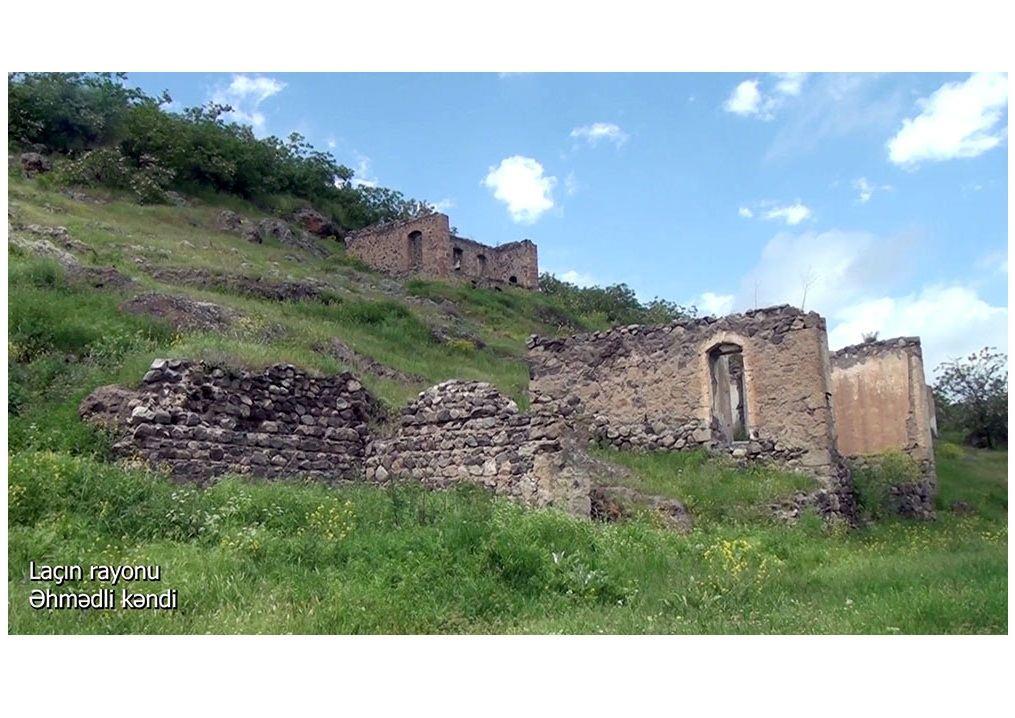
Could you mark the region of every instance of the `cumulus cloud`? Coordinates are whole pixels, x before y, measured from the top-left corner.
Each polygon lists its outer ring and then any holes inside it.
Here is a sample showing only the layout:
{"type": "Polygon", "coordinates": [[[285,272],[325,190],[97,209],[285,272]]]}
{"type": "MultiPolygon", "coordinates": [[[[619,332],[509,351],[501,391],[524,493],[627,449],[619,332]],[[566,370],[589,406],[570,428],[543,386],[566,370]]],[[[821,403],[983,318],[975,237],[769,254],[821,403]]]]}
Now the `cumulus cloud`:
{"type": "Polygon", "coordinates": [[[738,216],[745,218],[752,218],[754,215],[753,211],[749,207],[743,206],[738,209],[738,216]]]}
{"type": "Polygon", "coordinates": [[[759,87],[759,80],[744,80],[736,86],[726,101],[723,106],[726,111],[743,116],[749,116],[761,113],[763,100],[759,87]]]}
{"type": "Polygon", "coordinates": [[[811,209],[799,201],[788,205],[772,207],[764,212],[764,218],[768,220],[778,220],[783,221],[788,225],[794,226],[802,222],[812,216],[811,209]]]}
{"type": "Polygon", "coordinates": [[[243,124],[250,125],[255,132],[261,135],[264,131],[266,121],[264,113],[259,109],[264,101],[280,92],[286,87],[285,83],[274,78],[262,76],[233,75],[228,86],[218,88],[213,92],[211,100],[215,103],[232,107],[232,111],[224,115],[225,119],[243,124]]]}
{"type": "Polygon", "coordinates": [[[944,360],[969,353],[985,345],[1007,347],[1007,307],[991,305],[979,295],[975,285],[966,282],[936,283],[902,294],[893,291],[904,281],[918,249],[905,237],[880,237],[869,233],[832,230],[824,232],[780,233],[768,241],[755,265],[744,277],[733,307],[744,308],[785,303],[822,313],[828,321],[830,347],[834,349],[861,341],[863,333],[877,331],[882,338],[904,335],[921,336],[928,373],[944,360]]]}
{"type": "Polygon", "coordinates": [[[723,105],[726,111],[743,116],[753,116],[763,120],[769,120],[773,118],[777,109],[785,102],[786,98],[799,95],[808,73],[776,73],[764,79],[767,84],[772,86],[768,91],[762,89],[762,80],[757,78],[743,81],[735,87],[723,105]]]}
{"type": "Polygon", "coordinates": [[[557,183],[556,177],[547,175],[541,163],[532,158],[516,155],[504,159],[495,167],[491,167],[482,182],[484,186],[491,190],[495,198],[504,203],[513,221],[523,224],[532,224],[544,214],[555,206],[553,190],[557,183]]]}
{"type": "Polygon", "coordinates": [[[571,130],[570,137],[575,140],[584,142],[590,146],[596,147],[601,141],[608,141],[619,147],[625,143],[630,137],[617,124],[602,122],[596,122],[592,124],[578,127],[571,130]]]}
{"type": "Polygon", "coordinates": [[[946,83],[931,95],[918,101],[920,112],[916,117],[905,119],[900,130],[886,143],[891,162],[911,169],[922,162],[974,157],[1001,144],[1007,135],[1007,126],[1005,122],[1007,103],[1007,76],[1001,73],[975,73],[963,82],[946,83]]]}
{"type": "Polygon", "coordinates": [[[732,310],[734,305],[735,296],[731,294],[718,294],[711,292],[704,292],[691,303],[696,307],[705,315],[722,316],[729,314],[732,310]]]}
{"type": "Polygon", "coordinates": [[[571,269],[557,275],[560,280],[582,287],[596,286],[597,282],[592,275],[571,269]]]}
{"type": "Polygon", "coordinates": [[[981,298],[973,288],[959,284],[928,286],[915,293],[897,297],[886,296],[869,299],[838,309],[830,318],[829,344],[833,349],[860,342],[864,332],[878,331],[882,338],[904,335],[918,335],[921,339],[928,381],[933,371],[944,361],[964,356],[984,346],[995,346],[1007,351],[1007,307],[992,306],[981,298]]]}
{"type": "Polygon", "coordinates": [[[438,212],[444,213],[456,206],[454,199],[450,198],[444,198],[437,201],[432,204],[433,208],[438,212]]]}

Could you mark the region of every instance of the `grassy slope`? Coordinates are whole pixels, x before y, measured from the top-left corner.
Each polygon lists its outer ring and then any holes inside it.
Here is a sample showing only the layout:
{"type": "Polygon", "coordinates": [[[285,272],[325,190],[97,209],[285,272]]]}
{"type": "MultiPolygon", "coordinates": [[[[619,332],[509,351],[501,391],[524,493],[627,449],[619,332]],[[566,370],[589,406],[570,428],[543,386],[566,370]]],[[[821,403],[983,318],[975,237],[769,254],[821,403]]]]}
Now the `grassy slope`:
{"type": "Polygon", "coordinates": [[[960,499],[975,507],[977,515],[962,518],[944,511],[934,524],[885,522],[851,533],[828,531],[811,520],[791,528],[771,524],[757,506],[796,487],[796,478],[767,470],[740,472],[697,455],[602,455],[629,468],[634,487],[683,499],[696,515],[697,527],[688,537],[670,533],[644,517],[622,525],[594,526],[550,512],[528,512],[467,489],[440,494],[360,488],[335,491],[316,486],[254,485],[228,481],[204,493],[173,486],[160,478],[104,463],[106,438],[84,426],[75,416],[78,400],[98,384],[135,382],[154,356],[204,357],[255,366],[286,360],[326,373],[341,367],[314,347],[334,336],[387,365],[425,377],[418,385],[364,378],[374,391],[395,406],[429,383],[456,376],[487,379],[522,400],[528,376],[522,359],[527,333],[597,325],[595,318],[565,316],[542,296],[516,291],[499,293],[429,282],[402,284],[357,269],[339,254],[320,261],[284,247],[254,245],[212,229],[215,207],[141,207],[121,201],[87,205],[12,177],[9,201],[17,222],[64,225],[92,249],[92,263],[116,265],[147,289],[178,292],[228,305],[245,315],[236,327],[221,334],[173,332],[156,321],[123,315],[116,308],[129,294],[69,287],[54,264],[11,253],[9,277],[10,627],[18,632],[1007,632],[1007,454],[948,450],[939,457],[942,507],[960,499]],[[161,562],[167,587],[180,590],[181,609],[174,613],[39,613],[27,608],[27,561],[78,563],[161,562]],[[278,279],[322,279],[341,301],[279,304],[226,293],[161,286],[136,269],[135,257],[153,265],[207,267],[278,279]],[[431,340],[428,325],[448,319],[434,302],[453,301],[462,326],[488,344],[482,351],[431,340]]]}

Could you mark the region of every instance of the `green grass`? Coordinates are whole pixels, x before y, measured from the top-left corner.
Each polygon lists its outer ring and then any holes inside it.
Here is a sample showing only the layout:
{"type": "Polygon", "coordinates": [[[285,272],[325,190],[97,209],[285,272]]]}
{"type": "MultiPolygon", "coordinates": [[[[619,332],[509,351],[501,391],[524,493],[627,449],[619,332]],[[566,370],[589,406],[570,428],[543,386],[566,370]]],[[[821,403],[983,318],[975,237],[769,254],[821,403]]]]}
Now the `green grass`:
{"type": "MultiPolygon", "coordinates": [[[[670,532],[645,519],[612,525],[592,524],[552,511],[530,511],[496,499],[475,488],[430,493],[414,487],[328,489],[319,485],[246,483],[229,479],[206,491],[181,487],[143,471],[124,469],[91,458],[31,450],[9,457],[9,625],[12,633],[556,633],[1005,633],[1007,629],[1007,526],[995,504],[976,506],[980,514],[961,518],[945,513],[930,523],[887,521],[856,531],[826,528],[811,519],[791,527],[758,520],[704,522],[688,536],[670,532]],[[51,564],[160,564],[164,576],[157,589],[179,591],[178,611],[35,611],[28,606],[29,591],[49,584],[27,581],[29,561],[51,564]]],[[[976,473],[942,479],[946,483],[1004,486],[1003,457],[975,451],[976,473]]],[[[97,590],[97,583],[66,583],[61,590],[97,590]]],[[[150,584],[134,583],[129,590],[153,590],[150,584]]],[[[703,479],[714,470],[698,464],[703,479]]]]}
{"type": "Polygon", "coordinates": [[[365,385],[393,408],[430,384],[453,377],[490,381],[524,405],[528,376],[524,359],[526,335],[599,328],[602,318],[571,316],[544,296],[513,289],[501,292],[438,282],[398,282],[359,268],[338,252],[320,260],[288,248],[254,244],[212,229],[214,215],[223,204],[256,217],[256,210],[233,199],[210,197],[193,207],[140,207],[106,192],[103,205],[75,201],[38,183],[11,176],[9,202],[16,222],[64,225],[89,248],[85,263],[115,265],[139,282],[133,290],[97,291],[70,284],[60,266],[9,251],[8,298],[9,625],[14,633],[382,632],[997,633],[1007,632],[1007,453],[968,450],[945,444],[938,453],[939,520],[925,524],[885,520],[851,532],[826,528],[812,516],[791,527],[773,522],[765,508],[770,501],[807,485],[799,476],[762,468],[743,471],[699,454],[599,454],[627,468],[630,487],[682,500],[695,515],[696,527],[688,536],[670,532],[646,515],[612,526],[583,522],[552,511],[528,511],[468,488],[448,493],[294,484],[252,484],[233,479],[203,491],[180,487],[146,471],[109,463],[109,438],[78,420],[77,404],[102,383],[136,384],[154,357],[203,359],[255,368],[282,361],[327,374],[344,368],[322,348],[334,336],[368,357],[422,379],[408,382],[364,376],[365,385]],[[160,563],[166,573],[161,587],[178,589],[181,609],[175,612],[36,612],[28,607],[28,561],[42,563],[160,563]],[[137,258],[151,265],[221,269],[275,280],[312,278],[327,287],[330,301],[278,303],[230,293],[161,284],[138,269],[137,258]],[[228,306],[241,318],[222,332],[175,332],[159,321],[120,313],[118,305],[138,291],[175,292],[228,306]],[[487,343],[481,350],[464,341],[438,342],[430,334],[434,324],[448,321],[449,301],[456,327],[487,343]],[[957,500],[974,508],[968,516],[947,510],[957,500]]]}

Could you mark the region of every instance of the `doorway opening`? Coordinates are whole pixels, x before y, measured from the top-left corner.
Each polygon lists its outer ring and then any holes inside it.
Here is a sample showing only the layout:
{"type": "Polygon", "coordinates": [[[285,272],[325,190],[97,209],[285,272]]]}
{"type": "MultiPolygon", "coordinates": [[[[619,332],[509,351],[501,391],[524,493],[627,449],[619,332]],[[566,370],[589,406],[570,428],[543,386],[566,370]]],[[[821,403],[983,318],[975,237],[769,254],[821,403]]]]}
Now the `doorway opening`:
{"type": "Polygon", "coordinates": [[[742,346],[732,343],[721,343],[712,348],[708,353],[708,358],[712,403],[712,425],[716,430],[724,443],[729,443],[749,440],[748,412],[742,346]]]}
{"type": "Polygon", "coordinates": [[[422,268],[422,234],[419,230],[411,232],[408,236],[410,271],[417,272],[422,268]]]}

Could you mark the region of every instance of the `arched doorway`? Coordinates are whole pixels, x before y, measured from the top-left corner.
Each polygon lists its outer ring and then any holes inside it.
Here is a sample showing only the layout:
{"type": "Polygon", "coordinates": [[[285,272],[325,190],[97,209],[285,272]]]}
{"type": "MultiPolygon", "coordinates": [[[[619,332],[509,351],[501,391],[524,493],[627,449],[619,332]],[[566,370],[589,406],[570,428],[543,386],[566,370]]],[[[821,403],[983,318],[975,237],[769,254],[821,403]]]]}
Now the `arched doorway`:
{"type": "Polygon", "coordinates": [[[749,440],[749,422],[747,404],[746,387],[742,347],[736,343],[722,342],[708,351],[708,361],[710,381],[712,426],[717,429],[720,439],[725,443],[749,440]]]}

